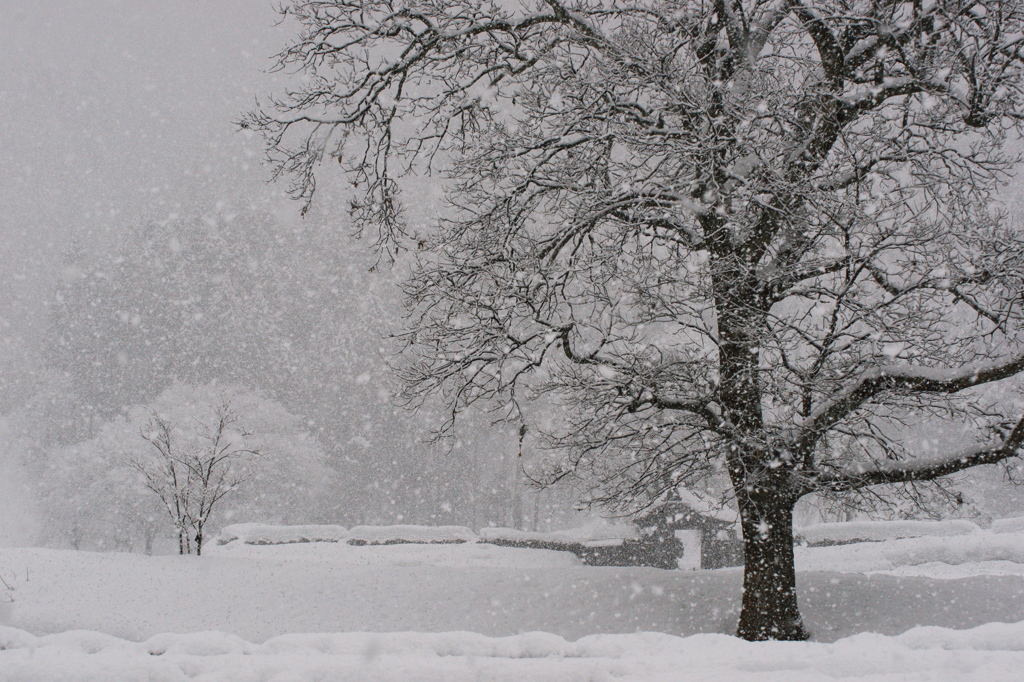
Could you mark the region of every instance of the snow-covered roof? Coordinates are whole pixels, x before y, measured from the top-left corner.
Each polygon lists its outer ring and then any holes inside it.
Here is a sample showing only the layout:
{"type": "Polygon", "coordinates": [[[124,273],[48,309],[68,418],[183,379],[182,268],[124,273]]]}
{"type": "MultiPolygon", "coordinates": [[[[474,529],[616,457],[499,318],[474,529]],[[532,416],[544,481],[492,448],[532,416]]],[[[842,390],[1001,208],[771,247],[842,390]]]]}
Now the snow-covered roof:
{"type": "Polygon", "coordinates": [[[738,512],[711,499],[699,496],[686,488],[680,487],[677,491],[679,496],[679,500],[703,516],[711,518],[730,524],[735,524],[739,522],[739,517],[738,512]]]}

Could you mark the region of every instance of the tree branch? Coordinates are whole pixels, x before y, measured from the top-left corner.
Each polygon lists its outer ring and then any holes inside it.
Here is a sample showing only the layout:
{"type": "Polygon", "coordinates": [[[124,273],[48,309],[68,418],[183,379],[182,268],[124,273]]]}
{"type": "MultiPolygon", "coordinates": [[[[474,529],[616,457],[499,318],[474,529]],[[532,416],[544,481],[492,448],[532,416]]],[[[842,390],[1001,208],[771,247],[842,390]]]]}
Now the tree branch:
{"type": "Polygon", "coordinates": [[[1012,377],[1024,370],[1024,353],[1000,363],[994,363],[957,369],[949,369],[914,366],[889,366],[874,368],[866,372],[852,385],[838,392],[837,396],[814,409],[802,428],[799,443],[801,448],[811,446],[822,434],[839,421],[885,391],[898,390],[914,393],[938,393],[951,394],[973,387],[1012,377]]]}
{"type": "Polygon", "coordinates": [[[1001,443],[977,446],[937,459],[918,461],[899,461],[885,460],[842,472],[814,477],[808,485],[807,492],[826,490],[834,492],[846,492],[874,485],[929,481],[976,466],[996,463],[1021,454],[1024,443],[1024,415],[1001,443]]]}

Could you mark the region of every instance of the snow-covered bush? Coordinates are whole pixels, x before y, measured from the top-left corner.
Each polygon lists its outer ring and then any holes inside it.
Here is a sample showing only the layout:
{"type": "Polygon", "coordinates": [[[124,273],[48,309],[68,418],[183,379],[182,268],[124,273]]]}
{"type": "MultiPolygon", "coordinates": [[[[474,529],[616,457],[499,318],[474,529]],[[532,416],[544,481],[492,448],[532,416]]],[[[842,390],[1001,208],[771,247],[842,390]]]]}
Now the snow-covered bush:
{"type": "Polygon", "coordinates": [[[995,533],[988,530],[970,534],[918,537],[878,542],[847,544],[839,546],[796,547],[797,568],[802,571],[835,571],[852,572],[887,571],[902,567],[937,563],[953,565],[981,562],[1008,562],[1024,565],[1024,533],[995,533]]]}

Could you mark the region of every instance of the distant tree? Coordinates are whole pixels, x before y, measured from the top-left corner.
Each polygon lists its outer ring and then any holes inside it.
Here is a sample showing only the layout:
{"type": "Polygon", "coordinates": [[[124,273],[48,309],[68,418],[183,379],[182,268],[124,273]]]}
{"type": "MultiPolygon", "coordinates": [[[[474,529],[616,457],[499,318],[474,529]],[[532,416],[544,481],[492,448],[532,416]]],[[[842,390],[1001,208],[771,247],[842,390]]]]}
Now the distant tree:
{"type": "Polygon", "coordinates": [[[119,249],[92,262],[69,265],[52,303],[51,334],[43,354],[48,365],[65,373],[84,400],[106,411],[105,418],[127,405],[150,402],[176,378],[198,386],[212,379],[265,388],[282,395],[308,397],[316,383],[351,383],[353,367],[359,368],[353,331],[362,328],[374,311],[358,309],[345,294],[350,287],[351,270],[331,256],[340,249],[339,239],[324,227],[282,225],[271,216],[251,211],[221,212],[175,216],[165,221],[128,227],[119,249]]]}
{"type": "Polygon", "coordinates": [[[34,463],[43,451],[30,435],[30,420],[24,412],[16,412],[6,415],[0,414],[0,518],[6,519],[0,527],[0,546],[15,546],[31,544],[35,541],[39,531],[39,511],[33,483],[34,463]]]}
{"type": "MultiPolygon", "coordinates": [[[[465,457],[446,457],[442,449],[422,445],[430,433],[422,419],[414,419],[390,403],[394,391],[378,353],[381,324],[399,318],[390,274],[366,275],[376,258],[368,251],[351,250],[348,235],[339,235],[330,222],[313,217],[297,223],[256,211],[212,207],[206,216],[197,209],[163,221],[127,226],[118,250],[86,259],[82,248],[70,255],[50,309],[50,333],[41,355],[76,398],[48,408],[46,423],[67,424],[57,445],[66,445],[90,438],[127,405],[149,404],[176,379],[195,386],[211,381],[257,387],[282,404],[328,453],[347,481],[345,492],[334,499],[342,519],[366,515],[375,522],[394,522],[397,513],[426,522],[442,503],[457,502],[454,491],[465,457]],[[423,497],[391,493],[393,486],[420,489],[423,497]]],[[[256,478],[236,497],[226,500],[225,512],[247,510],[246,498],[258,489],[256,478]]],[[[467,438],[463,454],[494,449],[489,441],[478,447],[467,438]]],[[[279,506],[282,517],[297,515],[279,506]]],[[[263,466],[256,477],[269,475],[263,466]]]]}
{"type": "Polygon", "coordinates": [[[122,447],[138,437],[138,430],[122,417],[105,425],[95,438],[72,445],[51,448],[40,461],[46,462],[39,480],[38,492],[44,514],[45,540],[77,549],[91,549],[129,551],[136,550],[139,539],[145,553],[152,553],[155,539],[166,527],[160,521],[164,513],[123,458],[122,447]]]}
{"type": "Polygon", "coordinates": [[[403,373],[411,400],[443,394],[452,420],[469,405],[486,403],[514,422],[531,397],[560,398],[566,417],[549,441],[564,453],[549,472],[550,482],[574,475],[595,482],[591,501],[628,507],[643,506],[671,487],[727,474],[741,518],[745,547],[744,594],[738,634],[747,639],[801,639],[807,636],[798,611],[791,525],[794,505],[803,495],[910,488],[970,467],[1014,457],[1024,441],[1024,423],[1011,405],[984,405],[971,390],[1023,371],[1024,241],[993,209],[994,194],[1017,160],[1003,146],[1021,131],[1024,12],[1020,0],[687,0],[494,2],[485,0],[291,0],[282,11],[300,25],[299,37],[277,58],[280,69],[301,74],[291,90],[241,121],[265,136],[275,173],[291,176],[295,196],[310,204],[320,161],[333,156],[350,174],[355,225],[377,229],[381,245],[405,244],[419,257],[406,289],[410,313],[403,373]],[[404,221],[398,189],[403,172],[444,176],[451,206],[434,230],[417,233],[404,221]],[[976,423],[976,446],[921,454],[900,440],[902,425],[933,416],[976,423]]]}
{"type": "Polygon", "coordinates": [[[176,382],[147,405],[134,407],[103,425],[95,437],[68,447],[52,449],[47,458],[41,488],[48,523],[55,540],[80,548],[133,550],[140,539],[147,553],[153,551],[155,540],[171,528],[176,536],[180,553],[199,552],[212,522],[231,520],[289,523],[325,522],[332,519],[338,494],[335,475],[318,440],[306,431],[304,423],[274,401],[257,392],[230,385],[195,386],[176,382]]]}
{"type": "MultiPolygon", "coordinates": [[[[196,386],[176,382],[151,403],[147,426],[157,426],[156,430],[142,428],[149,435],[156,435],[161,448],[167,451],[166,440],[180,453],[185,445],[209,460],[213,457],[215,441],[221,455],[229,457],[221,464],[232,465],[233,474],[221,468],[227,477],[220,488],[231,487],[230,496],[219,495],[216,500],[219,517],[230,520],[275,523],[315,523],[336,520],[338,501],[344,494],[319,442],[307,429],[305,423],[263,394],[235,386],[196,386]],[[178,437],[164,438],[165,429],[154,423],[156,417],[177,426],[178,437]],[[258,461],[246,450],[259,450],[258,461]],[[215,439],[218,432],[222,432],[226,438],[215,439]]],[[[182,505],[187,517],[195,521],[205,507],[201,498],[190,506],[182,505]]],[[[196,482],[207,489],[206,500],[214,492],[209,473],[201,473],[196,482]]],[[[135,457],[160,451],[148,438],[148,447],[132,451],[135,457]]],[[[204,530],[213,510],[207,510],[201,527],[193,526],[194,530],[204,530]]],[[[136,424],[141,421],[143,410],[138,409],[131,412],[136,424]]],[[[193,467],[209,472],[209,465],[198,467],[193,462],[193,467]]]]}
{"type": "Polygon", "coordinates": [[[260,451],[250,444],[255,434],[236,430],[238,418],[227,400],[214,408],[212,422],[205,423],[196,418],[194,423],[183,428],[155,413],[140,435],[151,447],[141,453],[125,454],[132,467],[142,475],[148,489],[159,497],[177,530],[180,554],[201,554],[205,528],[218,502],[237,488],[250,474],[252,461],[259,457],[260,451]]]}

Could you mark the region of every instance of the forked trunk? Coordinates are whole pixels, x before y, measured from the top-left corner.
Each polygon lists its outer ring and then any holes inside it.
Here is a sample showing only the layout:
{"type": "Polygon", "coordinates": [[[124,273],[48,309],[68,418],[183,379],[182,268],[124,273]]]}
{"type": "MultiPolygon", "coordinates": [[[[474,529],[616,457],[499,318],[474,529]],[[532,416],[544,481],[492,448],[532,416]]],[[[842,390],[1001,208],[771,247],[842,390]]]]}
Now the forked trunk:
{"type": "Polygon", "coordinates": [[[191,539],[187,532],[184,528],[179,531],[179,551],[181,555],[187,555],[191,554],[191,539]]]}
{"type": "Polygon", "coordinates": [[[781,500],[756,505],[751,502],[741,503],[741,511],[744,546],[744,582],[742,604],[737,636],[747,640],[806,640],[809,636],[802,623],[797,602],[792,523],[793,503],[781,500]]]}

